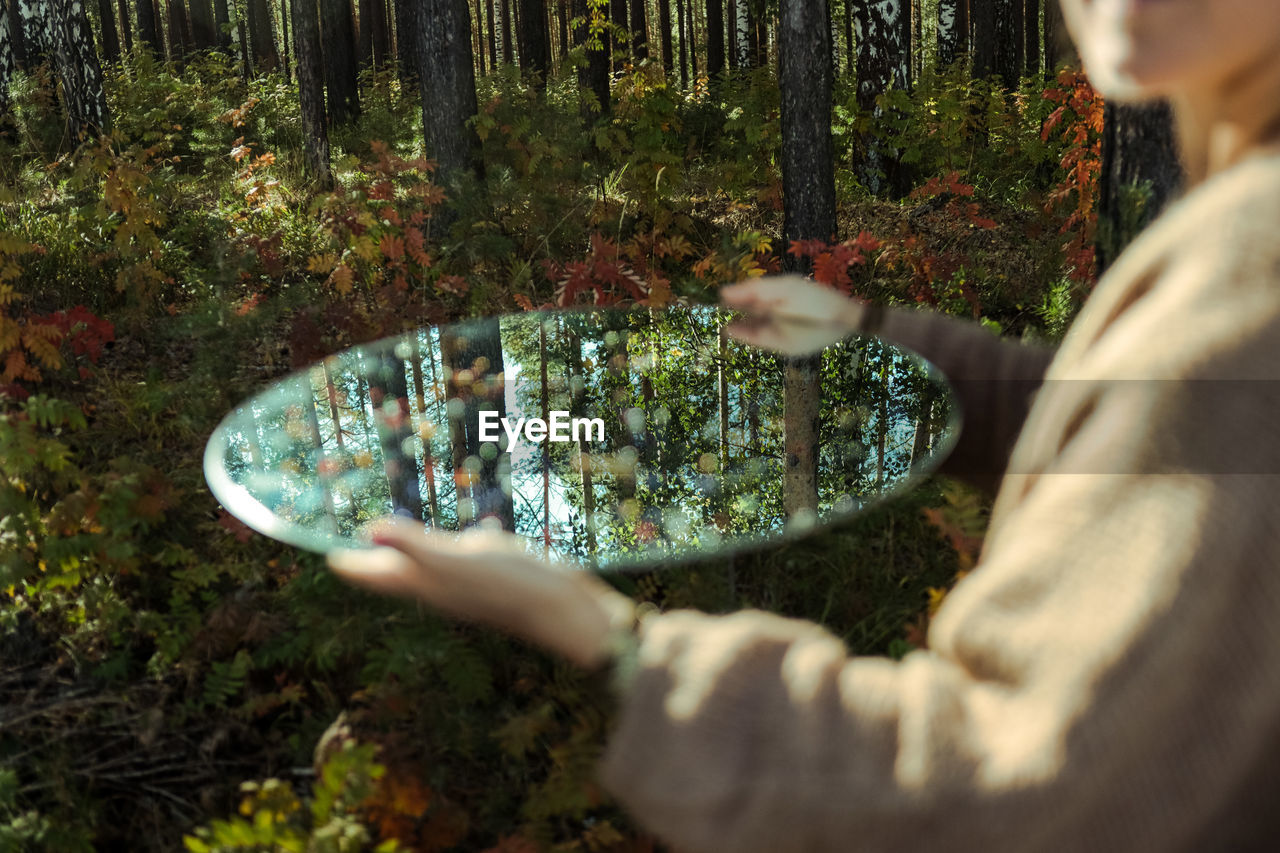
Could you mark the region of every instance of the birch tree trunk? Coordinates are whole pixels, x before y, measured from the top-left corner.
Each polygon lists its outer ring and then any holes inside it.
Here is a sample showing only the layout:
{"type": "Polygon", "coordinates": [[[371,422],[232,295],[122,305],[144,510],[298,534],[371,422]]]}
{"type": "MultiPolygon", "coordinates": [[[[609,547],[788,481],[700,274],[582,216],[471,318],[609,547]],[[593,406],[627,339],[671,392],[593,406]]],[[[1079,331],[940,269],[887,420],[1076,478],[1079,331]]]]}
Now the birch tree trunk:
{"type": "MultiPolygon", "coordinates": [[[[857,69],[857,100],[861,110],[877,115],[881,112],[875,101],[879,95],[893,88],[906,88],[909,84],[909,11],[904,0],[874,0],[856,7],[857,69]]],[[[868,136],[864,140],[864,152],[857,169],[860,181],[873,195],[881,191],[888,168],[887,159],[878,139],[868,136]]]]}

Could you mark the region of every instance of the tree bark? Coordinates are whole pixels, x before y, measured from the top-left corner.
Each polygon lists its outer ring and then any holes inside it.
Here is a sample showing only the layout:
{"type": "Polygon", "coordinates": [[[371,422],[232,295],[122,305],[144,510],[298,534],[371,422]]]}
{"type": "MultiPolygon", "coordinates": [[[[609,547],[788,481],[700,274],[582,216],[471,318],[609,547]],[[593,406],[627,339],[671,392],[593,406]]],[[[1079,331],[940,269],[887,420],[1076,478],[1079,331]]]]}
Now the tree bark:
{"type": "Polygon", "coordinates": [[[27,39],[24,32],[19,11],[19,0],[7,0],[4,13],[8,30],[8,43],[14,68],[25,70],[30,68],[31,64],[27,48],[27,39]]]}
{"type": "Polygon", "coordinates": [[[648,41],[649,37],[646,5],[645,0],[630,0],[630,17],[631,47],[633,59],[636,64],[648,58],[649,54],[648,41]]]}
{"type": "Polygon", "coordinates": [[[676,0],[676,10],[679,46],[679,61],[681,82],[682,88],[687,89],[689,84],[689,69],[688,65],[689,55],[689,33],[686,25],[685,4],[686,0],[676,0]]]}
{"type": "Polygon", "coordinates": [[[84,137],[95,136],[106,130],[109,123],[101,70],[85,8],[78,0],[18,0],[22,31],[28,36],[28,55],[49,56],[62,86],[62,101],[65,112],[67,137],[74,143],[84,137]]]}
{"type": "Polygon", "coordinates": [[[193,47],[188,16],[184,0],[168,0],[169,50],[169,57],[172,62],[179,63],[192,51],[193,47]]]}
{"type": "Polygon", "coordinates": [[[328,94],[328,120],[335,126],[345,124],[360,114],[360,105],[358,83],[358,71],[353,16],[350,0],[320,0],[320,14],[325,83],[328,94]]]}
{"type": "Polygon", "coordinates": [[[614,30],[610,37],[611,45],[612,69],[614,73],[620,72],[626,63],[629,56],[629,40],[622,35],[628,28],[626,0],[609,0],[609,17],[614,30]]]}
{"type": "MultiPolygon", "coordinates": [[[[215,33],[215,44],[221,50],[229,52],[231,48],[231,35],[232,31],[228,0],[213,0],[213,14],[215,33]]],[[[122,4],[126,0],[121,0],[122,4]]]]}
{"type": "Polygon", "coordinates": [[[10,17],[7,11],[1,10],[0,18],[0,138],[8,137],[12,128],[9,118],[9,91],[10,81],[16,68],[16,62],[10,17]]]}
{"type": "Polygon", "coordinates": [[[669,75],[674,71],[674,54],[671,27],[671,0],[657,0],[660,37],[661,60],[665,72],[669,75]]]}
{"type": "Polygon", "coordinates": [[[1021,0],[994,0],[995,6],[996,36],[996,69],[1005,88],[1012,91],[1017,89],[1022,71],[1025,66],[1025,36],[1023,30],[1025,19],[1021,0]]]}
{"type": "Polygon", "coordinates": [[[154,6],[150,0],[137,0],[136,7],[138,38],[157,55],[163,53],[163,42],[158,30],[154,6]]]}
{"type": "MultiPolygon", "coordinates": [[[[723,0],[706,0],[707,52],[707,73],[710,78],[715,78],[725,70],[725,21],[723,0]]],[[[819,32],[825,32],[826,20],[825,16],[813,23],[820,28],[819,32]]],[[[830,53],[828,49],[823,52],[829,57],[830,53]]]]}
{"type": "Polygon", "coordinates": [[[1079,60],[1064,23],[1060,6],[1058,0],[1049,0],[1045,6],[1045,44],[1046,76],[1053,75],[1063,65],[1079,66],[1079,60]]]}
{"type": "Polygon", "coordinates": [[[587,0],[574,0],[575,17],[583,20],[575,32],[575,40],[577,44],[586,46],[587,64],[578,69],[578,82],[581,89],[591,92],[595,97],[601,116],[608,115],[610,111],[609,50],[609,35],[605,33],[593,39],[590,30],[590,22],[591,12],[587,0]]]}
{"type": "Polygon", "coordinates": [[[521,70],[535,79],[539,88],[545,88],[550,66],[550,58],[547,51],[547,33],[546,0],[519,0],[520,11],[518,35],[521,70]]]}
{"type": "Polygon", "coordinates": [[[286,81],[292,80],[291,59],[290,19],[289,0],[279,0],[280,4],[281,32],[281,38],[283,69],[286,81]]]}
{"type": "Polygon", "coordinates": [[[970,0],[970,7],[973,65],[973,78],[981,80],[997,72],[996,57],[997,41],[996,4],[997,0],[970,0]]]}
{"type": "Polygon", "coordinates": [[[477,114],[474,68],[469,30],[470,19],[466,0],[425,0],[419,9],[418,22],[419,69],[422,76],[420,87],[427,155],[437,162],[437,180],[448,187],[459,174],[478,171],[478,140],[467,122],[477,114]]]}
{"type": "Polygon", "coordinates": [[[115,5],[112,0],[98,0],[98,8],[101,26],[102,38],[102,54],[107,62],[120,62],[121,50],[115,17],[115,5]]]}
{"type": "MultiPolygon", "coordinates": [[[[416,39],[417,31],[416,15],[418,3],[414,0],[395,0],[394,11],[395,16],[397,67],[402,92],[412,91],[418,80],[416,39]]],[[[479,33],[483,28],[477,27],[479,33]]]]}
{"type": "Polygon", "coordinates": [[[504,64],[511,64],[515,62],[513,31],[511,19],[511,0],[498,0],[500,16],[501,42],[502,60],[504,64]]]}
{"type": "Polygon", "coordinates": [[[267,5],[267,0],[247,0],[246,9],[253,60],[255,69],[260,72],[270,72],[280,67],[280,58],[276,46],[270,12],[267,5]]]}
{"type": "MultiPolygon", "coordinates": [[[[1024,26],[1026,71],[1029,76],[1039,76],[1041,72],[1040,14],[1041,0],[1025,0],[1025,21],[1024,26]]],[[[1048,1],[1056,4],[1057,0],[1048,1]]]]}
{"type": "MultiPolygon", "coordinates": [[[[385,3],[381,0],[373,0],[369,4],[373,28],[371,36],[374,67],[380,70],[386,67],[390,57],[390,48],[388,24],[385,3]]],[[[468,19],[467,33],[468,39],[470,27],[468,19]]]]}
{"type": "Polygon", "coordinates": [[[949,67],[969,49],[969,35],[968,4],[967,0],[939,0],[937,27],[937,55],[939,71],[949,67]]]}
{"type": "Polygon", "coordinates": [[[190,8],[190,28],[194,47],[198,49],[207,49],[216,46],[217,42],[213,11],[210,0],[189,0],[190,8]]]}
{"type": "Polygon", "coordinates": [[[331,186],[330,153],[325,117],[321,44],[318,10],[315,0],[293,0],[291,13],[294,35],[296,67],[306,159],[309,172],[321,186],[327,188],[331,186]]]}
{"type": "Polygon", "coordinates": [[[1181,191],[1185,176],[1179,157],[1172,116],[1168,103],[1139,105],[1106,104],[1102,147],[1102,169],[1099,182],[1097,257],[1098,273],[1102,273],[1124,249],[1181,191]]]}
{"type": "MultiPolygon", "coordinates": [[[[906,37],[909,33],[909,22],[904,5],[894,0],[882,0],[857,6],[857,99],[860,110],[877,116],[880,110],[875,101],[881,94],[893,88],[906,88],[909,81],[909,43],[906,37]]],[[[880,192],[889,167],[879,140],[869,136],[864,139],[863,156],[856,165],[860,181],[873,194],[880,192]]]]}

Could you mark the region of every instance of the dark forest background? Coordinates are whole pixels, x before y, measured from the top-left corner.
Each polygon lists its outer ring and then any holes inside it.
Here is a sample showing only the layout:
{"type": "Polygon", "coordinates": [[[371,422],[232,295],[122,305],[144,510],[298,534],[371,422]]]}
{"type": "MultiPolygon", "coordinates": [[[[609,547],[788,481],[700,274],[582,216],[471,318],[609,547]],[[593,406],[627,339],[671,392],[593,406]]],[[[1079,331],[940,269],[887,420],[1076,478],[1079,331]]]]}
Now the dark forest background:
{"type": "MultiPolygon", "coordinates": [[[[719,286],[750,276],[796,269],[854,296],[966,316],[1003,336],[1051,342],[1060,336],[1103,269],[1179,188],[1167,109],[1104,104],[1075,65],[1054,0],[173,0],[3,0],[0,12],[0,850],[336,850],[637,851],[654,849],[591,780],[608,718],[591,683],[569,667],[494,634],[342,588],[316,557],[254,535],[216,504],[200,476],[201,449],[220,417],[266,382],[338,349],[435,322],[556,306],[713,303],[719,286]]],[[[664,607],[761,608],[821,621],[858,653],[900,655],[923,644],[929,613],[979,551],[988,498],[937,477],[910,494],[812,538],[754,553],[617,579],[626,591],[664,607]]]]}

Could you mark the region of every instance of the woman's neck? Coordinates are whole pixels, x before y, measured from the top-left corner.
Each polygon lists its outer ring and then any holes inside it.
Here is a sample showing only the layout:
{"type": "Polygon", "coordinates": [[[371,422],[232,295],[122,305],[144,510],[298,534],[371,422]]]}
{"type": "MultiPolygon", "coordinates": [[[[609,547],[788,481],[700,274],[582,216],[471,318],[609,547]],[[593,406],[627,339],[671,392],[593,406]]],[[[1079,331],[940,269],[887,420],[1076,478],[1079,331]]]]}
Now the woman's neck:
{"type": "Polygon", "coordinates": [[[1214,85],[1198,90],[1184,92],[1171,98],[1174,110],[1182,156],[1190,185],[1197,184],[1245,159],[1252,154],[1280,144],[1280,63],[1271,55],[1214,85]]]}

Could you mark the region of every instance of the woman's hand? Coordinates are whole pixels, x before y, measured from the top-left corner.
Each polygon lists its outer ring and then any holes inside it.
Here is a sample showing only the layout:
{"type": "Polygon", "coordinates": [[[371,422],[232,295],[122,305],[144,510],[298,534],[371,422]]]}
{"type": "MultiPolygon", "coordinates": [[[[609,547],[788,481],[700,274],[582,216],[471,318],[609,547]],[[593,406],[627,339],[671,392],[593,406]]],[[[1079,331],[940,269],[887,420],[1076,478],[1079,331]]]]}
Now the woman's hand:
{"type": "Polygon", "coordinates": [[[329,565],[344,580],[383,593],[415,598],[450,615],[488,625],[542,646],[585,668],[596,668],[607,661],[609,630],[630,620],[633,603],[587,572],[538,559],[524,551],[516,537],[503,532],[474,530],[459,534],[427,531],[421,523],[387,518],[372,529],[375,549],[336,549],[328,554],[329,565]]]}
{"type": "Polygon", "coordinates": [[[722,288],[719,295],[725,308],[743,312],[746,316],[728,327],[728,333],[744,342],[793,356],[802,356],[817,352],[859,330],[864,320],[865,306],[846,297],[835,289],[795,275],[752,279],[722,288]]]}

